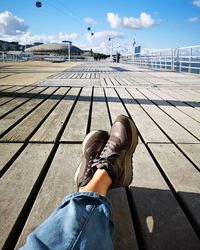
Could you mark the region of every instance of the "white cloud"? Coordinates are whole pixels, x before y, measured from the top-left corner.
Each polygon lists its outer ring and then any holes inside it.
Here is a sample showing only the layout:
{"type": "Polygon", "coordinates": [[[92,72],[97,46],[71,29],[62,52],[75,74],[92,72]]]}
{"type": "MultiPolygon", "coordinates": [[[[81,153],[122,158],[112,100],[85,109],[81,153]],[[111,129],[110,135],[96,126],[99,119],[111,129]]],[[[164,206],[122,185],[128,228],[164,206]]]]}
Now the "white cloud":
{"type": "Polygon", "coordinates": [[[49,43],[58,42],[62,42],[62,40],[74,40],[78,38],[78,34],[74,33],[70,34],[68,34],[61,32],[57,34],[53,35],[40,35],[32,34],[31,32],[27,32],[23,34],[14,35],[10,35],[4,34],[5,35],[0,35],[0,39],[2,40],[11,41],[17,41],[21,44],[32,44],[35,42],[49,43]]]}
{"type": "Polygon", "coordinates": [[[110,50],[111,44],[109,40],[109,38],[115,39],[113,40],[113,44],[119,44],[118,39],[122,39],[124,38],[124,34],[121,32],[110,30],[106,30],[104,31],[95,32],[93,37],[92,35],[91,37],[90,33],[85,34],[86,38],[89,43],[89,45],[87,45],[87,48],[91,48],[94,50],[92,51],[103,53],[110,53],[110,50]]]}
{"type": "Polygon", "coordinates": [[[78,38],[78,34],[77,33],[73,33],[69,34],[61,32],[57,34],[51,35],[42,35],[32,34],[31,32],[27,32],[28,27],[23,20],[15,16],[10,12],[9,11],[5,11],[5,12],[0,13],[0,38],[1,40],[12,41],[17,41],[22,44],[31,44],[35,42],[51,43],[54,42],[62,42],[62,40],[73,40],[78,38]]]}
{"type": "Polygon", "coordinates": [[[199,18],[197,17],[190,17],[187,21],[190,23],[194,23],[198,22],[199,18]]]}
{"type": "Polygon", "coordinates": [[[113,29],[116,29],[121,27],[122,25],[123,27],[123,22],[121,18],[120,18],[118,14],[112,13],[107,13],[107,19],[113,29]]]}
{"type": "Polygon", "coordinates": [[[0,13],[0,30],[2,34],[7,35],[15,35],[22,34],[26,32],[28,28],[28,25],[25,24],[23,19],[21,19],[15,16],[10,12],[9,11],[5,11],[5,12],[0,13]]]}
{"type": "Polygon", "coordinates": [[[86,23],[91,24],[96,24],[96,20],[95,20],[92,18],[88,18],[90,17],[84,19],[85,24],[86,23]]]}
{"type": "Polygon", "coordinates": [[[124,34],[122,32],[114,31],[98,31],[100,32],[95,32],[93,37],[92,35],[91,37],[90,33],[85,34],[86,38],[90,45],[91,46],[94,48],[96,45],[97,47],[101,44],[105,42],[107,43],[108,42],[109,44],[109,38],[113,38],[112,39],[116,38],[120,39],[124,38],[124,34]]]}
{"type": "Polygon", "coordinates": [[[151,15],[147,13],[143,12],[142,11],[139,18],[129,17],[121,17],[117,14],[113,13],[107,13],[107,19],[113,29],[121,28],[123,27],[131,29],[140,29],[149,28],[155,25],[156,23],[154,19],[152,19],[151,15]]]}
{"type": "Polygon", "coordinates": [[[88,41],[100,39],[104,39],[105,41],[105,39],[114,38],[124,38],[124,34],[122,32],[114,31],[110,30],[112,31],[104,30],[106,31],[102,31],[96,32],[95,31],[94,36],[92,36],[88,33],[87,32],[86,37],[88,41]]]}
{"type": "Polygon", "coordinates": [[[193,6],[194,5],[200,8],[200,0],[193,0],[192,4],[193,2],[193,6]]]}

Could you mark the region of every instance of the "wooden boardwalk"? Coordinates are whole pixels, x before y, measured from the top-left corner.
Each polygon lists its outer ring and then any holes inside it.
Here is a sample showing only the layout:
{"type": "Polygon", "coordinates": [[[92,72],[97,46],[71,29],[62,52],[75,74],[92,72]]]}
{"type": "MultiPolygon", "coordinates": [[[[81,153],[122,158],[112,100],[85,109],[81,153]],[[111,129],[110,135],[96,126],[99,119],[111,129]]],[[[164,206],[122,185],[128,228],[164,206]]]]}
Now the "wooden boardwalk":
{"type": "Polygon", "coordinates": [[[117,115],[124,114],[132,117],[138,128],[140,140],[133,159],[134,178],[132,183],[128,189],[121,188],[109,191],[109,197],[113,204],[113,215],[116,225],[115,249],[121,250],[148,249],[181,249],[193,250],[200,249],[200,103],[200,76],[180,73],[155,71],[135,67],[131,65],[100,63],[86,63],[56,74],[30,86],[0,86],[0,196],[0,249],[17,249],[25,242],[27,235],[55,209],[66,195],[76,191],[76,187],[73,178],[75,170],[81,159],[81,144],[85,136],[89,131],[97,129],[109,130],[117,115]]]}

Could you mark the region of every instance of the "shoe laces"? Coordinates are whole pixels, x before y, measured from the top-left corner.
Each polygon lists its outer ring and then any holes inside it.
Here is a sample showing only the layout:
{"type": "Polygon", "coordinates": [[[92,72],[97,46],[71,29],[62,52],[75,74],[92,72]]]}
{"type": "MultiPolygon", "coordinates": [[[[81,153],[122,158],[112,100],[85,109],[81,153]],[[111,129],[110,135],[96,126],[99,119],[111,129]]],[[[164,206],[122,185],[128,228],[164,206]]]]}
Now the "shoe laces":
{"type": "Polygon", "coordinates": [[[83,177],[84,180],[88,178],[89,176],[93,176],[97,169],[96,166],[97,165],[99,161],[99,157],[95,157],[91,155],[88,162],[87,170],[84,175],[84,179],[83,177]]]}
{"type": "Polygon", "coordinates": [[[118,156],[118,152],[121,147],[122,146],[118,144],[110,140],[109,140],[105,146],[103,150],[100,155],[100,159],[102,160],[103,159],[107,159],[114,156],[118,156]]]}

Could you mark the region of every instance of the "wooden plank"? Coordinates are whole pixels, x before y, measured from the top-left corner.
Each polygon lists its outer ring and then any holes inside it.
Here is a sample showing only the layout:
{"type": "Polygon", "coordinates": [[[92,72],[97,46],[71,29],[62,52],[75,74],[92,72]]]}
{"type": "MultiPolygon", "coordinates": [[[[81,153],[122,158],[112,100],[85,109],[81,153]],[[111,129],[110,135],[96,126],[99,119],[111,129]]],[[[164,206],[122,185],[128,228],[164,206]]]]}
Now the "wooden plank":
{"type": "Polygon", "coordinates": [[[6,141],[17,141],[15,142],[21,141],[25,141],[27,138],[34,130],[40,123],[47,114],[65,94],[67,90],[66,88],[60,88],[48,99],[44,102],[36,109],[29,115],[23,120],[14,128],[1,138],[1,140],[6,141]]]}
{"type": "Polygon", "coordinates": [[[34,87],[25,87],[23,90],[25,91],[21,93],[20,94],[17,98],[15,98],[8,103],[2,106],[0,110],[0,117],[4,116],[7,113],[19,106],[23,104],[27,101],[33,97],[37,94],[39,93],[40,88],[38,89],[34,87]]]}
{"type": "Polygon", "coordinates": [[[134,85],[134,81],[130,82],[128,78],[124,77],[121,77],[119,78],[122,83],[120,84],[123,85],[134,85]]]}
{"type": "Polygon", "coordinates": [[[65,129],[61,138],[61,141],[82,141],[84,138],[86,134],[87,130],[88,118],[90,110],[91,100],[92,88],[83,88],[83,89],[73,112],[65,129]]]}
{"type": "Polygon", "coordinates": [[[188,116],[179,110],[172,106],[164,100],[146,89],[140,89],[140,93],[141,91],[145,96],[151,100],[157,105],[165,112],[177,122],[181,125],[191,133],[199,139],[200,139],[200,128],[199,123],[188,116]]]}
{"type": "Polygon", "coordinates": [[[200,144],[180,144],[178,145],[181,149],[190,159],[198,168],[200,171],[200,144]]]}
{"type": "MultiPolygon", "coordinates": [[[[72,88],[61,101],[58,105],[51,113],[49,116],[42,125],[33,136],[30,140],[30,141],[51,142],[55,142],[56,139],[58,134],[66,119],[75,101],[80,90],[80,88],[72,88]]],[[[66,92],[67,90],[69,88],[66,88],[66,92]]]]}
{"type": "Polygon", "coordinates": [[[1,105],[8,102],[13,99],[17,96],[17,92],[22,89],[24,88],[21,86],[15,86],[5,91],[1,92],[0,93],[0,105],[1,105]]]}
{"type": "Polygon", "coordinates": [[[125,89],[118,88],[117,91],[124,103],[136,125],[141,135],[145,142],[145,143],[154,142],[169,142],[169,140],[159,128],[147,114],[125,89]]]}
{"type": "MultiPolygon", "coordinates": [[[[9,114],[0,121],[0,134],[1,134],[14,124],[20,119],[24,117],[26,114],[32,110],[51,94],[55,91],[55,88],[51,88],[51,87],[45,90],[34,98],[27,102],[23,105],[9,114]]],[[[42,87],[41,87],[40,89],[46,89],[42,87]]]]}
{"type": "Polygon", "coordinates": [[[200,190],[200,176],[199,172],[187,159],[173,144],[156,144],[150,144],[149,146],[152,152],[165,174],[170,181],[176,192],[187,208],[188,212],[195,222],[199,233],[200,231],[200,190]]]}
{"type": "Polygon", "coordinates": [[[185,90],[178,90],[177,92],[189,99],[190,101],[199,102],[200,101],[198,97],[196,95],[195,97],[195,92],[191,92],[188,90],[187,90],[183,89],[185,90]]]}
{"type": "Polygon", "coordinates": [[[93,103],[92,108],[91,125],[90,130],[104,130],[109,131],[110,129],[110,123],[108,111],[107,107],[104,93],[103,88],[94,88],[93,103]]]}
{"type": "Polygon", "coordinates": [[[74,174],[77,167],[80,161],[82,153],[80,144],[61,144],[58,149],[49,170],[42,186],[39,194],[35,202],[33,207],[20,238],[17,245],[16,250],[25,243],[28,234],[42,222],[43,222],[45,218],[49,216],[49,215],[55,208],[59,206],[62,200],[65,196],[70,194],[76,191],[76,186],[74,182],[74,174]]]}
{"type": "Polygon", "coordinates": [[[102,87],[107,86],[107,83],[105,82],[105,78],[100,78],[100,86],[104,86],[102,87]]]}
{"type": "Polygon", "coordinates": [[[106,96],[108,103],[110,113],[112,122],[113,123],[118,115],[123,114],[127,116],[127,113],[116,92],[114,88],[107,88],[105,89],[106,95],[106,96]]]}
{"type": "Polygon", "coordinates": [[[8,237],[24,205],[27,200],[30,193],[42,169],[50,151],[53,145],[43,144],[30,144],[22,153],[5,174],[1,180],[0,187],[0,225],[1,229],[0,234],[0,248],[2,249],[4,243],[8,237]]]}
{"type": "Polygon", "coordinates": [[[9,86],[4,85],[0,86],[0,92],[7,90],[10,88],[14,87],[13,86],[9,86]]]}
{"type": "Polygon", "coordinates": [[[4,167],[10,160],[19,149],[22,145],[21,143],[10,144],[6,143],[0,143],[0,172],[4,167]]]}
{"type": "Polygon", "coordinates": [[[107,84],[107,86],[112,86],[112,88],[114,84],[112,82],[108,76],[107,78],[106,76],[105,81],[107,84]]]}
{"type": "Polygon", "coordinates": [[[179,99],[179,100],[184,102],[195,108],[197,108],[198,111],[200,111],[200,103],[199,103],[195,101],[193,101],[177,92],[179,90],[173,90],[163,89],[165,90],[161,90],[167,93],[171,96],[176,98],[179,99]]]}
{"type": "Polygon", "coordinates": [[[110,79],[114,86],[118,86],[121,85],[116,79],[115,77],[110,77],[110,79]]]}
{"type": "Polygon", "coordinates": [[[133,181],[130,187],[131,196],[135,209],[131,212],[137,216],[138,226],[137,230],[140,232],[142,249],[182,249],[184,245],[184,249],[195,249],[199,243],[199,240],[191,225],[171,191],[167,185],[147,150],[143,144],[139,144],[137,147],[133,157],[133,181]]]}
{"type": "Polygon", "coordinates": [[[199,141],[194,137],[190,134],[183,128],[166,114],[143,95],[138,91],[135,89],[128,89],[128,90],[131,94],[140,104],[145,110],[166,134],[176,143],[198,143],[199,141]]]}
{"type": "Polygon", "coordinates": [[[112,216],[115,226],[114,250],[130,249],[133,250],[137,250],[138,246],[134,228],[132,221],[130,210],[127,197],[126,192],[124,188],[116,188],[118,189],[113,189],[108,192],[108,197],[111,201],[112,205],[112,216]]]}
{"type": "Polygon", "coordinates": [[[181,111],[189,116],[193,119],[199,122],[200,122],[200,112],[192,107],[183,102],[178,100],[175,98],[173,98],[169,95],[160,90],[156,89],[151,89],[151,93],[152,92],[165,100],[174,106],[181,111]]]}

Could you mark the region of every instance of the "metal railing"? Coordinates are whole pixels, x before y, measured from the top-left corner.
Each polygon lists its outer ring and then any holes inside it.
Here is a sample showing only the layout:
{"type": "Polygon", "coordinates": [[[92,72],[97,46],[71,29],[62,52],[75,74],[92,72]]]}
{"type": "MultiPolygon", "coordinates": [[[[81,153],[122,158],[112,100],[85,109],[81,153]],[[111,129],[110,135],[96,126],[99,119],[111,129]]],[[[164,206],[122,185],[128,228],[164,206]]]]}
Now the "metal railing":
{"type": "Polygon", "coordinates": [[[196,45],[198,46],[183,47],[174,49],[169,49],[154,51],[144,51],[141,53],[134,54],[124,55],[121,57],[121,61],[127,63],[132,63],[136,65],[144,67],[148,67],[160,70],[167,70],[179,72],[184,72],[200,74],[200,45],[196,45]]]}

